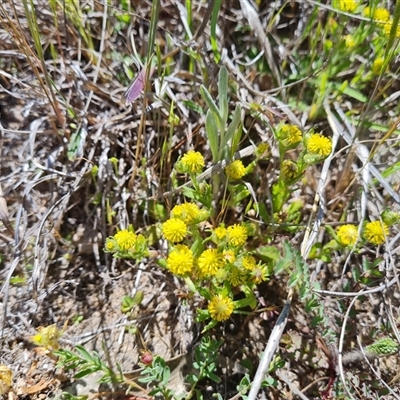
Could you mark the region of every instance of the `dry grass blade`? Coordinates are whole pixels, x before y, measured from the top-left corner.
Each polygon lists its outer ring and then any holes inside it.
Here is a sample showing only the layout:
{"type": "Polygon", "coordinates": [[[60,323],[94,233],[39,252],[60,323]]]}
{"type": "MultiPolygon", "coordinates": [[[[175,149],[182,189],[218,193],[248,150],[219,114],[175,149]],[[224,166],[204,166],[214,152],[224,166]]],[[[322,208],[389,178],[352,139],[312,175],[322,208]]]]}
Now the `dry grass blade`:
{"type": "Polygon", "coordinates": [[[275,61],[273,56],[272,49],[269,39],[265,33],[260,21],[258,14],[248,0],[242,0],[240,3],[244,17],[248,20],[249,24],[255,32],[260,44],[265,52],[265,54],[268,64],[270,67],[273,75],[277,82],[278,86],[281,86],[281,75],[275,61]]]}

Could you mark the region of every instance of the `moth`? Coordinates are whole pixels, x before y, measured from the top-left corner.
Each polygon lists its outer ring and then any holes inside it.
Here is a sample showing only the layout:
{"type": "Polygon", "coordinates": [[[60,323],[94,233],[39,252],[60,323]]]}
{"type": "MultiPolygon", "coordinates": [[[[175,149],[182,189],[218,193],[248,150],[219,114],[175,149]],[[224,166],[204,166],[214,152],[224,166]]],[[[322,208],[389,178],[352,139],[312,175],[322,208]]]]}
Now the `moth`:
{"type": "MultiPolygon", "coordinates": [[[[124,94],[124,97],[126,101],[126,105],[131,103],[138,98],[145,87],[146,83],[147,67],[142,67],[142,68],[137,75],[133,80],[128,88],[124,94]]],[[[154,71],[154,67],[152,67],[148,75],[148,80],[152,77],[154,71]]]]}

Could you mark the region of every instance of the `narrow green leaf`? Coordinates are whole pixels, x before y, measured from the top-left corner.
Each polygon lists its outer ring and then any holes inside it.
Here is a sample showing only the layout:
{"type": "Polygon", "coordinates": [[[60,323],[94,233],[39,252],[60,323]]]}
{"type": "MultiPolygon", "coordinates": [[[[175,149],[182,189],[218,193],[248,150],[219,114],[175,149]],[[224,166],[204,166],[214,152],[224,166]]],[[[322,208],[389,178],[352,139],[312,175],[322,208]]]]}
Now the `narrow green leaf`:
{"type": "Polygon", "coordinates": [[[229,109],[228,108],[228,74],[227,70],[224,66],[220,68],[219,77],[218,89],[219,93],[219,99],[220,111],[222,129],[223,127],[224,129],[227,122],[229,109]]]}
{"type": "Polygon", "coordinates": [[[203,99],[206,103],[209,108],[214,115],[216,119],[217,121],[218,119],[218,126],[221,127],[221,117],[218,109],[211,95],[208,91],[204,86],[205,85],[201,85],[200,88],[200,93],[203,99]]]}
{"type": "MultiPolygon", "coordinates": [[[[229,125],[224,137],[223,143],[221,143],[221,148],[224,148],[233,137],[238,128],[241,121],[241,109],[239,105],[237,104],[235,108],[234,112],[232,116],[232,120],[229,125]]],[[[237,148],[236,143],[235,146],[232,146],[231,151],[231,156],[235,153],[237,148]]]]}
{"type": "Polygon", "coordinates": [[[147,56],[147,60],[150,60],[152,53],[153,55],[155,39],[158,25],[159,14],[160,8],[160,0],[154,0],[152,4],[151,15],[151,19],[150,26],[148,43],[147,56]]]}
{"type": "Polygon", "coordinates": [[[221,58],[220,53],[218,47],[218,43],[216,35],[216,26],[217,24],[219,11],[222,4],[222,1],[218,0],[220,1],[215,1],[213,10],[211,18],[210,35],[211,33],[211,48],[212,48],[216,63],[220,63],[219,62],[221,58]]]}
{"type": "Polygon", "coordinates": [[[208,110],[206,116],[206,131],[210,146],[211,151],[213,156],[213,162],[218,162],[218,134],[219,134],[217,122],[214,115],[211,111],[212,110],[208,110]]]}

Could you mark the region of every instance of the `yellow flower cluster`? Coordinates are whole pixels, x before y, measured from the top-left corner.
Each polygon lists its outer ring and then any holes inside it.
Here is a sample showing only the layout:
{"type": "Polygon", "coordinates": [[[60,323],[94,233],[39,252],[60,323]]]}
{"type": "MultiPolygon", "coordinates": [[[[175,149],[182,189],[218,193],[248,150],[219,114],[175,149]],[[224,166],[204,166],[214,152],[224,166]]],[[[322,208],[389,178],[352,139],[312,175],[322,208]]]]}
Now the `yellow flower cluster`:
{"type": "Polygon", "coordinates": [[[234,180],[241,179],[246,173],[246,169],[243,164],[241,160],[236,160],[226,167],[225,170],[226,174],[229,179],[234,180]]]}
{"type": "Polygon", "coordinates": [[[164,236],[166,240],[173,243],[180,242],[186,237],[188,231],[187,226],[184,221],[178,218],[172,218],[163,223],[162,227],[162,231],[164,236]]]}
{"type": "Polygon", "coordinates": [[[208,309],[212,318],[217,321],[224,321],[228,319],[232,313],[234,309],[234,304],[231,298],[220,294],[219,295],[213,296],[208,306],[208,309]]]}
{"type": "MultiPolygon", "coordinates": [[[[382,30],[385,35],[385,36],[389,37],[390,35],[393,23],[391,19],[390,21],[384,24],[382,30]]],[[[398,38],[400,37],[400,26],[397,26],[395,32],[395,37],[398,38]]]]}
{"type": "Polygon", "coordinates": [[[301,142],[302,138],[302,133],[300,129],[297,127],[298,126],[285,124],[278,127],[276,135],[281,144],[286,148],[293,148],[295,147],[301,142]]]}
{"type": "Polygon", "coordinates": [[[135,233],[128,230],[121,230],[114,235],[115,244],[117,245],[119,249],[123,251],[127,251],[134,247],[136,243],[137,237],[135,233]]]}
{"type": "Polygon", "coordinates": [[[248,233],[246,227],[242,225],[236,224],[233,225],[227,228],[227,236],[228,244],[232,246],[238,247],[244,245],[248,237],[248,233]]]}
{"type": "Polygon", "coordinates": [[[366,240],[375,245],[379,245],[384,244],[389,233],[389,229],[387,225],[385,223],[378,221],[374,221],[366,224],[364,228],[363,234],[366,240]]]}
{"type": "Polygon", "coordinates": [[[170,271],[174,274],[182,276],[192,271],[194,264],[194,256],[191,250],[185,245],[177,245],[170,253],[167,260],[167,264],[170,271]]]}
{"type": "Polygon", "coordinates": [[[311,134],[307,142],[307,150],[309,154],[316,155],[323,157],[327,157],[332,151],[332,143],[331,139],[324,136],[320,134],[311,134]]]}
{"type": "Polygon", "coordinates": [[[33,343],[38,346],[43,347],[48,350],[54,351],[59,349],[59,340],[63,333],[62,330],[58,329],[57,325],[55,324],[45,327],[39,327],[36,334],[30,338],[33,343]]]}
{"type": "Polygon", "coordinates": [[[183,156],[181,160],[181,164],[184,170],[189,173],[193,173],[195,174],[201,172],[205,164],[204,158],[201,153],[191,150],[190,150],[183,156]]]}
{"type": "Polygon", "coordinates": [[[281,169],[282,177],[284,180],[290,180],[295,178],[298,174],[298,167],[296,163],[290,160],[284,160],[282,163],[281,169]]]}
{"type": "Polygon", "coordinates": [[[364,8],[363,13],[365,16],[379,22],[388,22],[390,19],[390,14],[388,10],[384,8],[380,8],[370,9],[372,8],[368,6],[364,8]]]}
{"type": "Polygon", "coordinates": [[[354,12],[358,5],[358,1],[354,0],[339,0],[339,4],[338,5],[340,10],[347,12],[354,12]]]}
{"type": "Polygon", "coordinates": [[[200,214],[200,209],[196,204],[192,203],[183,203],[185,204],[176,205],[171,211],[171,215],[173,218],[177,218],[182,220],[185,224],[189,225],[195,222],[198,218],[200,214]]]}
{"type": "Polygon", "coordinates": [[[351,224],[347,224],[338,228],[337,233],[338,238],[340,242],[343,246],[354,246],[356,243],[358,239],[358,230],[356,226],[351,224]]]}
{"type": "Polygon", "coordinates": [[[223,254],[216,249],[207,249],[199,256],[198,263],[197,261],[199,270],[203,277],[214,276],[220,268],[224,268],[225,262],[223,254]]]}

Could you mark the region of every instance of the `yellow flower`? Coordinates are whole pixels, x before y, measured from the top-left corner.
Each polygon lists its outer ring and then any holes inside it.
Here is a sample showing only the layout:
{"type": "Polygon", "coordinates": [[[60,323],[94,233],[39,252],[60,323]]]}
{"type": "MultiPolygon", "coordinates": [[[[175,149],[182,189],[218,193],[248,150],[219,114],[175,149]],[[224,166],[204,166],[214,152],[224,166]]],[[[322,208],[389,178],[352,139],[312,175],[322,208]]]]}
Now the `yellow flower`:
{"type": "Polygon", "coordinates": [[[182,220],[183,221],[188,225],[194,222],[198,217],[200,213],[200,209],[199,208],[196,204],[192,203],[183,203],[185,204],[176,205],[171,211],[171,215],[173,218],[177,218],[182,220]]]}
{"type": "Polygon", "coordinates": [[[381,73],[384,62],[385,61],[383,57],[379,57],[374,60],[374,61],[371,68],[372,72],[377,75],[381,73]]]}
{"type": "Polygon", "coordinates": [[[355,47],[356,43],[353,36],[349,34],[345,36],[345,44],[347,48],[351,48],[355,47]]]}
{"type": "Polygon", "coordinates": [[[241,179],[246,173],[246,169],[243,164],[241,160],[237,160],[228,165],[225,169],[226,174],[230,179],[234,180],[241,179]]]}
{"type": "Polygon", "coordinates": [[[372,17],[372,12],[370,7],[368,6],[366,6],[363,11],[363,15],[367,17],[372,17]]]}
{"type": "Polygon", "coordinates": [[[302,133],[300,129],[297,127],[298,126],[285,124],[281,126],[278,129],[276,134],[279,141],[282,145],[283,146],[287,148],[291,148],[295,147],[299,144],[302,139],[302,133]]]}
{"type": "Polygon", "coordinates": [[[244,245],[246,241],[248,236],[247,230],[244,226],[237,224],[231,225],[233,226],[228,227],[227,232],[228,243],[233,246],[242,246],[244,245]]]}
{"type": "Polygon", "coordinates": [[[331,153],[332,149],[332,143],[331,139],[324,136],[320,134],[311,134],[309,138],[308,137],[307,148],[308,153],[321,156],[326,157],[331,153]]]}
{"type": "Polygon", "coordinates": [[[173,274],[178,275],[184,275],[188,273],[193,269],[194,261],[194,257],[192,251],[185,245],[177,245],[171,252],[168,257],[167,261],[167,265],[169,269],[173,274]]]}
{"type": "Polygon", "coordinates": [[[232,264],[236,261],[236,257],[234,251],[230,250],[224,250],[223,253],[224,258],[226,262],[226,263],[230,263],[232,264]]]}
{"type": "Polygon", "coordinates": [[[106,239],[105,247],[105,251],[108,252],[112,253],[118,251],[118,247],[114,238],[115,237],[111,237],[106,239]]]}
{"type": "MultiPolygon", "coordinates": [[[[384,24],[382,28],[383,33],[388,37],[390,37],[390,34],[393,22],[391,19],[390,21],[384,24]]],[[[397,26],[396,28],[395,37],[398,38],[400,37],[400,26],[397,26]]]]}
{"type": "Polygon", "coordinates": [[[352,12],[356,9],[358,5],[358,1],[354,0],[339,0],[339,9],[346,12],[352,12]]]}
{"type": "Polygon", "coordinates": [[[385,8],[379,8],[371,9],[371,7],[366,6],[363,12],[364,16],[371,18],[379,23],[384,23],[389,22],[390,18],[391,18],[390,15],[389,11],[385,8]]]}
{"type": "Polygon", "coordinates": [[[186,171],[190,173],[199,173],[203,168],[205,164],[204,158],[201,153],[190,150],[183,156],[181,160],[181,164],[186,171]]]}
{"type": "Polygon", "coordinates": [[[252,270],[256,267],[256,261],[254,257],[250,256],[244,256],[242,260],[242,264],[243,268],[244,268],[251,271],[252,270]]]}
{"type": "Polygon", "coordinates": [[[290,160],[283,160],[281,170],[283,179],[290,180],[295,178],[298,174],[298,167],[296,163],[290,160]]]}
{"type": "Polygon", "coordinates": [[[390,19],[390,14],[388,10],[384,8],[376,8],[373,15],[373,19],[380,22],[388,22],[390,19]]]}
{"type": "MultiPolygon", "coordinates": [[[[115,243],[121,251],[127,251],[134,247],[136,243],[137,239],[137,238],[136,234],[131,231],[125,229],[116,233],[114,236],[115,243]]],[[[107,248],[107,243],[106,246],[107,248]]]]}
{"type": "Polygon", "coordinates": [[[255,284],[258,284],[268,279],[268,270],[267,266],[263,264],[263,265],[257,264],[259,265],[256,265],[252,272],[252,279],[255,284]]]}
{"type": "Polygon", "coordinates": [[[217,249],[206,249],[200,256],[198,260],[198,267],[203,276],[214,276],[218,270],[224,266],[225,262],[222,254],[217,251],[217,249]]]}
{"type": "Polygon", "coordinates": [[[228,319],[232,313],[234,309],[234,303],[229,297],[221,295],[216,295],[218,296],[213,296],[208,306],[208,309],[212,318],[217,321],[224,321],[228,319]]]}
{"type": "Polygon", "coordinates": [[[388,226],[384,223],[382,223],[379,221],[374,221],[366,224],[364,230],[364,237],[371,243],[377,245],[383,244],[384,243],[389,232],[388,226]]]}
{"type": "Polygon", "coordinates": [[[215,228],[214,232],[215,232],[216,237],[220,240],[221,240],[225,237],[227,233],[227,229],[224,227],[218,226],[220,227],[215,228]]]}
{"type": "Polygon", "coordinates": [[[227,277],[228,282],[234,287],[239,286],[245,283],[246,281],[246,276],[245,271],[235,266],[232,266],[227,277]]]}
{"type": "Polygon", "coordinates": [[[351,224],[347,224],[342,226],[337,229],[337,235],[339,240],[342,245],[347,246],[353,246],[357,242],[358,236],[358,230],[356,226],[351,224]]]}
{"type": "Polygon", "coordinates": [[[31,340],[35,345],[43,347],[49,350],[57,350],[59,347],[59,339],[62,335],[63,331],[59,330],[56,324],[45,327],[39,327],[37,330],[37,334],[31,337],[31,340]]]}
{"type": "Polygon", "coordinates": [[[174,243],[182,241],[185,237],[187,233],[187,227],[185,223],[181,220],[177,218],[172,218],[163,223],[162,228],[163,233],[165,238],[169,241],[174,243]]]}

